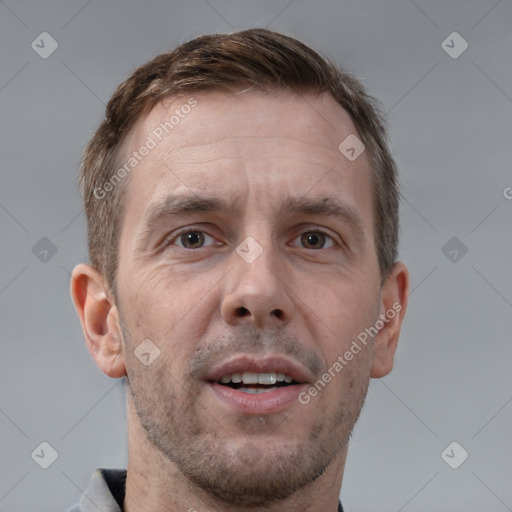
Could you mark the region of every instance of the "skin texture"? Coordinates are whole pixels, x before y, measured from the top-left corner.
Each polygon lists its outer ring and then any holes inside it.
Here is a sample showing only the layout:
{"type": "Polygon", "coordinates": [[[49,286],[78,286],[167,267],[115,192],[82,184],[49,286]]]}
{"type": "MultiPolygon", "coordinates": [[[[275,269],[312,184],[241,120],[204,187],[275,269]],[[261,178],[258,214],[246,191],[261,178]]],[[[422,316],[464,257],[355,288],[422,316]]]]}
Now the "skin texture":
{"type": "MultiPolygon", "coordinates": [[[[125,192],[116,301],[99,272],[84,263],[75,267],[70,288],[90,352],[102,371],[115,379],[127,375],[129,458],[125,510],[186,511],[298,510],[311,512],[336,510],[350,434],[359,415],[371,377],[378,378],[390,373],[407,302],[409,282],[407,268],[398,261],[382,287],[374,240],[371,173],[365,152],[352,163],[339,152],[338,145],[351,133],[357,134],[349,115],[328,95],[265,94],[249,91],[235,96],[211,93],[194,95],[198,105],[131,171],[125,192]],[[398,303],[401,308],[306,405],[296,400],[283,411],[256,416],[235,411],[217,397],[204,380],[209,369],[238,354],[280,355],[302,367],[311,386],[347,351],[357,336],[398,303]],[[170,195],[217,198],[228,201],[227,210],[187,212],[165,216],[149,229],[145,224],[147,212],[170,195]],[[296,199],[322,201],[327,196],[352,212],[358,222],[325,213],[292,212],[287,206],[296,199]],[[147,367],[133,353],[143,339],[149,339],[161,352],[147,367]],[[250,235],[263,252],[248,264],[235,249],[250,235]],[[178,228],[191,227],[197,235],[179,237],[178,228]]],[[[120,153],[125,158],[144,143],[153,130],[189,99],[183,97],[155,107],[131,132],[120,153]]]]}

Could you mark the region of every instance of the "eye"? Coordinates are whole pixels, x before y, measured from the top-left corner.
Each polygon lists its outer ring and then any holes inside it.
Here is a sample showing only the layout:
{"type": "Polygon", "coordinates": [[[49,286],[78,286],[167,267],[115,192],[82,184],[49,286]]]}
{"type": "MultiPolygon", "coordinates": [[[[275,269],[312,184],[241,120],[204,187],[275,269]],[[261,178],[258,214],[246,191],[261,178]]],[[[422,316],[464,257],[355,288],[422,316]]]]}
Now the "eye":
{"type": "Polygon", "coordinates": [[[293,241],[300,240],[301,245],[306,248],[315,250],[322,249],[335,246],[332,237],[321,231],[308,231],[303,233],[293,241]],[[325,246],[326,242],[329,243],[327,247],[325,246]]]}
{"type": "Polygon", "coordinates": [[[173,243],[183,248],[188,249],[197,249],[208,245],[209,246],[215,242],[214,238],[202,231],[189,229],[189,230],[182,232],[174,237],[174,239],[169,241],[166,245],[172,245],[173,243]]]}

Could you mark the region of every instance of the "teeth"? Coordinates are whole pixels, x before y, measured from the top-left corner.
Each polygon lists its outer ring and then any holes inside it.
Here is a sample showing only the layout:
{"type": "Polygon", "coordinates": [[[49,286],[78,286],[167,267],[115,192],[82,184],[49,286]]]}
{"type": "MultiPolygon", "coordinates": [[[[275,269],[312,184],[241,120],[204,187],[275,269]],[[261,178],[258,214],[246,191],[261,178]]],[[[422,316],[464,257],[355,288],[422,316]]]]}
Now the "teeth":
{"type": "Polygon", "coordinates": [[[258,383],[261,384],[268,385],[272,385],[276,383],[276,374],[274,373],[261,373],[259,374],[258,375],[258,383]]]}
{"type": "Polygon", "coordinates": [[[250,372],[244,372],[242,375],[242,382],[245,384],[257,384],[258,382],[258,373],[250,372]]]}
{"type": "Polygon", "coordinates": [[[282,373],[270,372],[263,373],[249,372],[244,372],[242,373],[236,373],[229,375],[225,375],[219,380],[223,384],[228,384],[231,382],[237,384],[241,383],[250,385],[251,384],[258,384],[270,386],[274,385],[277,382],[285,382],[289,384],[292,383],[293,378],[282,373]]]}

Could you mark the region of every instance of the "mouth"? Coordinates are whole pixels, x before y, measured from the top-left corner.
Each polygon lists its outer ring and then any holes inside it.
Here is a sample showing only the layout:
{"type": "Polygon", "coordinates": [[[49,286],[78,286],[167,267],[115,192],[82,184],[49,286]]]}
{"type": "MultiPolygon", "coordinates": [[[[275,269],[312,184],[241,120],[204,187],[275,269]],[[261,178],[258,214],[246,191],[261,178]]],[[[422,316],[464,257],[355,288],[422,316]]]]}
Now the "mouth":
{"type": "Polygon", "coordinates": [[[206,380],[208,385],[214,396],[222,405],[230,410],[238,413],[264,415],[277,413],[289,407],[296,401],[299,395],[313,378],[309,371],[297,363],[281,357],[274,357],[262,359],[257,359],[247,356],[239,356],[224,363],[211,371],[206,380]]]}

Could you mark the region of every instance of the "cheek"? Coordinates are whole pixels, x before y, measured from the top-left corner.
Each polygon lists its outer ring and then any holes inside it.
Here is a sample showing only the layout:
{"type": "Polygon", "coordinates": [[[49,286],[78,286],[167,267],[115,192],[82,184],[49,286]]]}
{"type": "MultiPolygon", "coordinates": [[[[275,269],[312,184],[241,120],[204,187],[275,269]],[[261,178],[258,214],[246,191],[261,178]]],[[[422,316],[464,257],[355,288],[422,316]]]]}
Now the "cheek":
{"type": "Polygon", "coordinates": [[[379,304],[378,295],[378,288],[371,288],[362,286],[332,287],[325,287],[321,296],[315,297],[313,304],[314,311],[319,313],[318,316],[310,315],[311,319],[310,329],[318,335],[317,340],[321,338],[322,349],[329,374],[326,379],[332,378],[332,390],[338,397],[348,396],[353,393],[355,397],[365,390],[361,389],[369,377],[373,340],[365,334],[365,330],[373,325],[378,311],[379,304]]]}
{"type": "Polygon", "coordinates": [[[319,325],[323,325],[332,338],[337,338],[340,342],[350,337],[354,337],[371,324],[378,313],[379,297],[378,287],[362,280],[355,279],[351,280],[334,278],[315,286],[301,296],[301,302],[306,305],[305,312],[309,310],[308,316],[319,325]]]}
{"type": "Polygon", "coordinates": [[[177,320],[185,315],[194,304],[195,300],[194,286],[188,285],[186,280],[177,275],[172,273],[170,267],[163,265],[157,265],[134,273],[134,277],[125,287],[126,297],[132,298],[129,302],[131,311],[139,324],[159,330],[171,327],[177,320]]]}
{"type": "Polygon", "coordinates": [[[153,341],[161,351],[160,359],[179,371],[192,356],[198,341],[207,329],[215,310],[215,305],[219,299],[214,285],[217,280],[212,283],[205,274],[192,277],[172,271],[170,267],[162,264],[138,273],[131,282],[125,283],[123,297],[126,307],[122,310],[134,344],[146,337],[153,341]]]}

